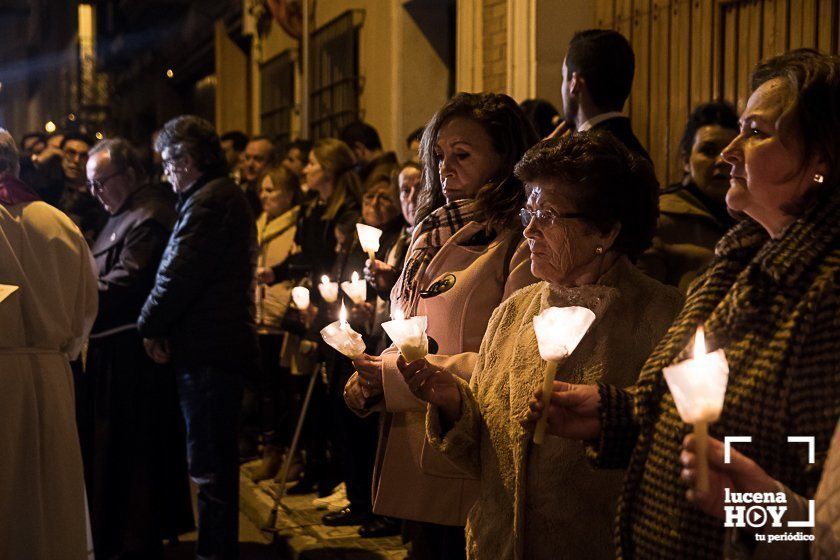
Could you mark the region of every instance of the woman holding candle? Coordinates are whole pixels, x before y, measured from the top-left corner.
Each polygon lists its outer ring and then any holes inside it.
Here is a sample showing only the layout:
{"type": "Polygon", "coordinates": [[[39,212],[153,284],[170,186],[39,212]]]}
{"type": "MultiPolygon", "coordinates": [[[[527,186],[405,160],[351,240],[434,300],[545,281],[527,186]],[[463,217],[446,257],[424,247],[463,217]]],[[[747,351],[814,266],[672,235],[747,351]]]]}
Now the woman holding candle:
{"type": "Polygon", "coordinates": [[[546,364],[540,354],[572,345],[575,340],[545,340],[542,332],[538,351],[534,320],[575,306],[594,319],[587,331],[571,354],[557,363],[556,378],[568,382],[603,382],[625,387],[633,384],[645,360],[678,311],[682,300],[676,289],[665,286],[641,273],[631,262],[650,244],[656,220],[658,186],[650,164],[637,158],[609,133],[593,131],[544,141],[527,152],[516,168],[516,175],[526,184],[529,196],[521,215],[531,254],[531,271],[542,281],[517,292],[497,309],[490,321],[469,382],[423,360],[401,365],[409,390],[428,403],[427,438],[440,452],[482,480],[478,501],[470,513],[467,527],[468,557],[477,559],[582,558],[613,558],[612,525],[623,473],[592,470],[579,443],[548,436],[538,447],[518,421],[524,419],[533,389],[542,385],[546,364]]]}
{"type": "MultiPolygon", "coordinates": [[[[460,94],[439,110],[426,127],[422,143],[424,178],[404,269],[391,294],[391,315],[398,309],[407,317],[422,315],[428,318],[428,334],[443,356],[477,352],[491,312],[514,291],[535,281],[530,272],[527,246],[522,238],[518,212],[526,200],[521,183],[513,175],[514,165],[538,139],[526,116],[510,97],[499,94],[460,94]]],[[[477,494],[477,482],[424,443],[425,404],[410,393],[397,367],[398,351],[392,347],[378,356],[367,355],[354,361],[357,372],[346,385],[346,401],[361,415],[377,407],[387,410],[374,483],[374,512],[420,522],[411,550],[419,558],[456,558],[464,556],[463,524],[477,494]]],[[[457,373],[469,378],[474,354],[450,360],[457,373]]]]}
{"type": "MultiPolygon", "coordinates": [[[[729,209],[747,216],[717,244],[715,261],[691,286],[684,310],[648,360],[632,392],[609,386],[555,384],[549,414],[550,432],[589,441],[596,465],[629,468],[619,507],[617,537],[620,557],[721,558],[724,545],[724,525],[687,501],[679,461],[685,426],[662,377],[662,369],[689,358],[694,334],[702,322],[709,350],[723,349],[730,371],[721,418],[708,428],[714,439],[732,435],[752,437],[742,451],[783,485],[806,497],[813,497],[831,436],[840,415],[840,368],[837,363],[840,335],[840,164],[840,63],[836,57],[800,49],[758,64],[752,75],[752,92],[741,120],[741,132],[722,153],[733,168],[726,200],[729,209]],[[815,464],[809,462],[808,445],[788,443],[788,435],[815,436],[815,464]]],[[[534,399],[532,419],[542,414],[542,406],[534,399]]]]}
{"type": "MultiPolygon", "coordinates": [[[[280,367],[280,356],[284,336],[292,336],[282,328],[282,322],[290,305],[293,283],[288,280],[269,286],[258,284],[256,295],[256,319],[260,345],[261,363],[260,377],[256,393],[252,398],[257,398],[258,402],[244,408],[258,411],[264,446],[261,463],[252,474],[252,479],[258,481],[273,477],[280,466],[284,446],[289,444],[288,423],[294,419],[287,418],[290,410],[288,372],[280,367]]],[[[263,211],[257,219],[257,235],[259,248],[258,267],[270,267],[280,265],[291,255],[302,195],[297,177],[282,164],[267,168],[262,177],[260,195],[263,211]]]]}

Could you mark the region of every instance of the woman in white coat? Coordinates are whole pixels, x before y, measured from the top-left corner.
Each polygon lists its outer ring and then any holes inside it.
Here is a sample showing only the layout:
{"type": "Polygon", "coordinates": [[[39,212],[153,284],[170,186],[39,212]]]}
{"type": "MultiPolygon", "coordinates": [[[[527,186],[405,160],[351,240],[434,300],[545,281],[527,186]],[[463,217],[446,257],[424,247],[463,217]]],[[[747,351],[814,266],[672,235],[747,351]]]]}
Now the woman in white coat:
{"type": "MultiPolygon", "coordinates": [[[[513,292],[536,281],[530,271],[529,255],[517,212],[525,203],[525,190],[513,174],[514,165],[538,137],[520,107],[507,95],[459,93],[443,106],[426,126],[421,146],[425,183],[420,194],[415,226],[403,271],[392,292],[392,310],[401,310],[405,316],[427,315],[429,336],[437,342],[438,357],[429,361],[444,362],[458,374],[468,377],[492,311],[513,292]]],[[[422,537],[413,545],[413,554],[420,558],[464,558],[465,551],[463,528],[478,491],[477,481],[424,443],[424,404],[410,393],[396,365],[398,352],[392,347],[379,356],[365,356],[355,362],[358,373],[349,380],[346,391],[348,404],[360,414],[377,407],[393,413],[385,416],[373,484],[374,513],[422,522],[422,537]]]]}
{"type": "Polygon", "coordinates": [[[0,558],[22,558],[38,560],[61,558],[76,560],[87,557],[89,550],[83,469],[75,420],[73,383],[69,360],[77,357],[97,315],[97,273],[86,242],[72,221],[59,211],[42,202],[17,179],[19,167],[16,145],[7,131],[0,129],[0,285],[0,385],[0,458],[0,558]]]}

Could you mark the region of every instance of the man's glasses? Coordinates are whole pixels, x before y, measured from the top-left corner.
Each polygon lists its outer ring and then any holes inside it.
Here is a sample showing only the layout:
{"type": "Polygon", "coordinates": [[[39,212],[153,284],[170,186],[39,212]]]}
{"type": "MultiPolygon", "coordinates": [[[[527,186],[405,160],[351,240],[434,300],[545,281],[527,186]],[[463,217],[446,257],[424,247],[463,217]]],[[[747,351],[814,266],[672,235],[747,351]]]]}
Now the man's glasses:
{"type": "Polygon", "coordinates": [[[172,158],[168,159],[162,159],[162,165],[164,172],[168,173],[174,170],[178,169],[178,163],[182,161],[182,156],[172,158]]]}
{"type": "Polygon", "coordinates": [[[582,213],[558,213],[548,209],[531,211],[524,207],[520,211],[520,218],[524,227],[528,227],[532,220],[536,218],[537,224],[541,227],[545,227],[553,225],[558,219],[579,219],[588,217],[582,213]]]}
{"type": "Polygon", "coordinates": [[[97,194],[101,193],[104,189],[107,182],[111,179],[115,177],[124,173],[124,171],[118,171],[102,179],[96,180],[88,180],[87,183],[88,188],[92,193],[97,194]]]}

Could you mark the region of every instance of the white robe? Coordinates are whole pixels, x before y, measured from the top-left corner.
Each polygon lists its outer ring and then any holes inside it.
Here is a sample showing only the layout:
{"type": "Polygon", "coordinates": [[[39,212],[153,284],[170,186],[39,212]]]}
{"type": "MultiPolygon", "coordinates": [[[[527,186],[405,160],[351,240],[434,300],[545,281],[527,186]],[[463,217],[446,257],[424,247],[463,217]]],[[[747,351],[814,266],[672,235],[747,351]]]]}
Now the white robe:
{"type": "Polygon", "coordinates": [[[68,217],[43,202],[32,202],[7,207],[0,205],[0,284],[16,285],[20,288],[0,303],[0,504],[0,559],[80,559],[88,557],[87,518],[82,461],[75,421],[73,383],[69,360],[77,357],[95,319],[98,301],[97,282],[94,262],[82,235],[68,217]]]}

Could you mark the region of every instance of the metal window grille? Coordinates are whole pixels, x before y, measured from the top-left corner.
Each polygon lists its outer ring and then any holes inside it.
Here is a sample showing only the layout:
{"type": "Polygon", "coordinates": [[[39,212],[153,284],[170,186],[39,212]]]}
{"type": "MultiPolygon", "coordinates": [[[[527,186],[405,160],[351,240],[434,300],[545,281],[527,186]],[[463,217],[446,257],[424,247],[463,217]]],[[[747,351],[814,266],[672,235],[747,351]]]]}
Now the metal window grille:
{"type": "Polygon", "coordinates": [[[310,91],[310,128],[311,138],[315,140],[326,137],[335,137],[343,126],[359,119],[359,99],[360,85],[358,57],[359,31],[363,22],[363,11],[351,10],[344,13],[315,31],[311,34],[310,51],[311,84],[310,91]]]}
{"type": "Polygon", "coordinates": [[[286,145],[291,139],[291,125],[292,115],[295,105],[295,94],[294,90],[295,68],[292,49],[283,52],[261,65],[261,99],[260,130],[262,134],[274,137],[279,146],[286,145]]]}

